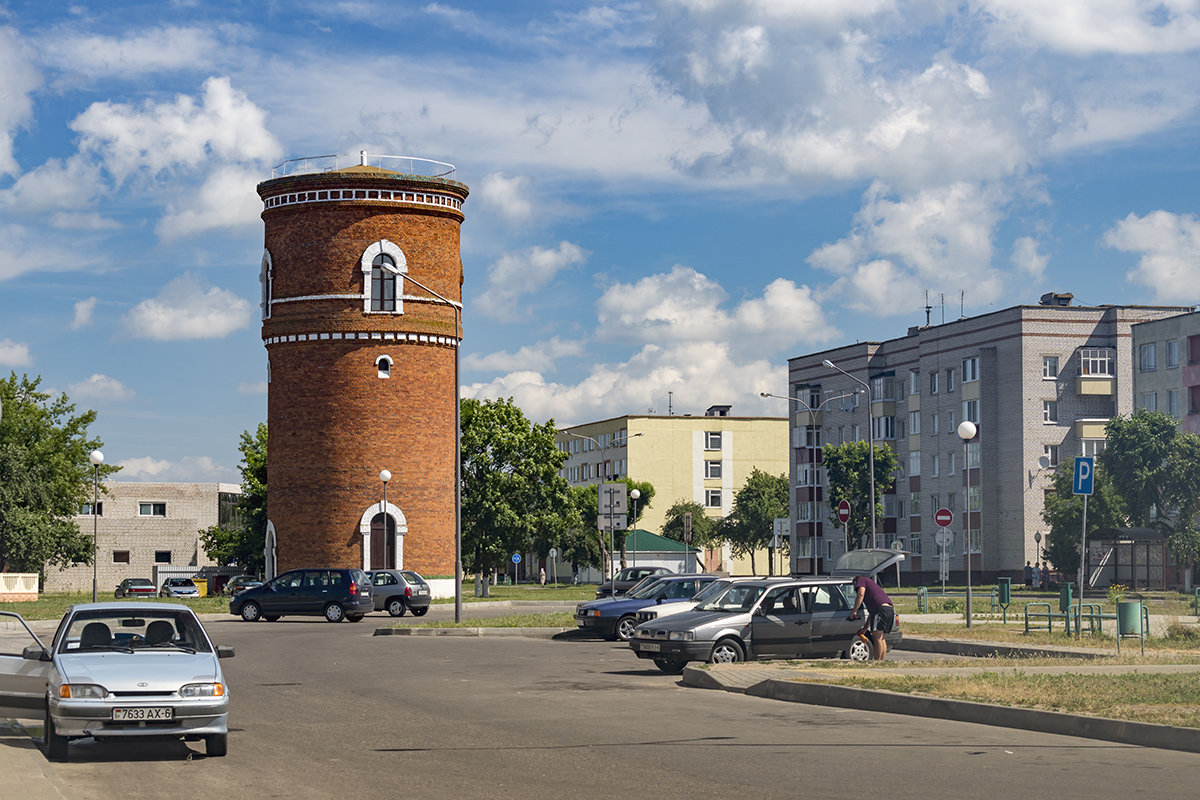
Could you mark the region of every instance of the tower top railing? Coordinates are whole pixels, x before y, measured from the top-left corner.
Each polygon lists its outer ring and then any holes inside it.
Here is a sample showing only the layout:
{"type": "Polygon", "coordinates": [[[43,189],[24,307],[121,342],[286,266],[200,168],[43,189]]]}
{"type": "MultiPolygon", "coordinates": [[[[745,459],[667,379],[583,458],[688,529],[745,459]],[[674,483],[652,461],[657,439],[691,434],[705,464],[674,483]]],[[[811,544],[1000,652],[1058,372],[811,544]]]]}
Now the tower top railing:
{"type": "Polygon", "coordinates": [[[349,154],[334,154],[297,158],[286,160],[272,168],[272,178],[314,173],[331,172],[354,166],[367,166],[390,170],[403,174],[425,177],[440,178],[451,178],[456,171],[453,164],[418,157],[369,154],[363,149],[357,156],[349,154]]]}

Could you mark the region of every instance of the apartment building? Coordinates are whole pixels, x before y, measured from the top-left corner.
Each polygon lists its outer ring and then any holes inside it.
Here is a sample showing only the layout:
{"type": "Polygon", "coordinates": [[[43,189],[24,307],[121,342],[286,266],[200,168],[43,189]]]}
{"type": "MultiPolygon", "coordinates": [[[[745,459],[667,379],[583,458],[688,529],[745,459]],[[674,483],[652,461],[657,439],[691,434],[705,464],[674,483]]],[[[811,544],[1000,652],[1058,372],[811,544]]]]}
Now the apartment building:
{"type": "Polygon", "coordinates": [[[911,554],[901,567],[910,582],[931,583],[936,579],[942,546],[949,548],[951,581],[964,581],[968,555],[973,573],[989,580],[1001,575],[1019,577],[1026,561],[1038,561],[1044,499],[1059,461],[1102,452],[1107,419],[1134,410],[1137,355],[1133,337],[1134,326],[1190,313],[1191,307],[1076,306],[1070,294],[1046,294],[1038,305],[1025,305],[936,325],[910,328],[905,336],[881,342],[863,342],[789,359],[789,384],[792,397],[800,398],[790,419],[792,570],[810,572],[814,547],[819,569],[843,553],[847,544],[826,503],[821,445],[871,439],[891,447],[899,461],[894,490],[882,495],[886,514],[876,540],[880,546],[900,545],[911,554]],[[949,541],[939,545],[933,514],[941,507],[954,512],[949,541]],[[977,435],[965,444],[956,430],[964,419],[976,424],[977,435]]]}
{"type": "MultiPolygon", "coordinates": [[[[639,519],[639,527],[661,533],[668,509],[681,499],[701,503],[707,515],[716,518],[725,516],[732,508],[734,496],[755,468],[777,476],[788,472],[788,420],[783,417],[739,417],[731,415],[731,405],[713,405],[702,416],[680,415],[628,415],[562,428],[555,434],[558,447],[569,455],[560,473],[574,486],[626,477],[653,484],[656,495],[639,519]]],[[[706,569],[750,574],[749,558],[735,561],[727,548],[710,552],[706,558],[706,569]]],[[[755,556],[755,566],[761,574],[767,571],[766,552],[755,556]]]]}
{"type": "MultiPolygon", "coordinates": [[[[156,581],[161,572],[178,573],[181,567],[193,572],[215,563],[205,555],[198,532],[215,525],[233,523],[236,517],[236,502],[241,493],[239,485],[219,483],[155,483],[109,481],[103,484],[98,503],[86,502],[75,519],[80,531],[90,538],[95,530],[97,558],[96,569],[98,596],[110,598],[116,585],[124,578],[143,577],[156,581]]],[[[89,563],[63,568],[47,567],[44,591],[49,593],[91,591],[94,569],[89,563]]]]}

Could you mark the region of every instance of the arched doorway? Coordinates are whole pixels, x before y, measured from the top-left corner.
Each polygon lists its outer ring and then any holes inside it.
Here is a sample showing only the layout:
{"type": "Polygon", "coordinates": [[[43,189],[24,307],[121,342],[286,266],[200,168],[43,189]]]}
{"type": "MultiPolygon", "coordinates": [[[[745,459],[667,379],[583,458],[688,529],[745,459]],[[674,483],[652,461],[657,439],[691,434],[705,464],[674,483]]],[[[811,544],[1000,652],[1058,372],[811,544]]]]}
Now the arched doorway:
{"type": "Polygon", "coordinates": [[[389,515],[378,513],[371,520],[371,540],[370,569],[394,569],[397,565],[395,547],[396,531],[395,520],[389,515]]]}

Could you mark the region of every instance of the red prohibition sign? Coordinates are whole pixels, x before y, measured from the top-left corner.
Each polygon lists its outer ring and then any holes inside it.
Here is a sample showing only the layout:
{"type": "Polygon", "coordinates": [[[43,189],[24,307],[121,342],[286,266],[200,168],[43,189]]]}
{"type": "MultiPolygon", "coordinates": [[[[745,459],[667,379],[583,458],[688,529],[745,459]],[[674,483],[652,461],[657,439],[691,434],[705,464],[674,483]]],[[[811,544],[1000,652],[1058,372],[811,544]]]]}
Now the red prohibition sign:
{"type": "Polygon", "coordinates": [[[851,508],[849,502],[846,500],[842,500],[837,507],[837,517],[840,522],[844,524],[848,522],[851,514],[851,508]]]}
{"type": "Polygon", "coordinates": [[[941,508],[936,511],[934,515],[934,520],[937,525],[944,528],[951,526],[954,519],[954,515],[952,511],[946,508],[941,508]]]}

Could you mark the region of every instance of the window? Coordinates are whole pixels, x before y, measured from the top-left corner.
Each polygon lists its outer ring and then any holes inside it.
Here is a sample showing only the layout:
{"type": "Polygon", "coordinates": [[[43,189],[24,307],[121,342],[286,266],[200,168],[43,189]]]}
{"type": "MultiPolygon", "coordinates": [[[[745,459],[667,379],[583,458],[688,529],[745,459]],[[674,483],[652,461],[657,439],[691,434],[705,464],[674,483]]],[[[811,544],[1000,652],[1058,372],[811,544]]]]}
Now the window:
{"type": "Polygon", "coordinates": [[[921,453],[918,449],[909,453],[909,477],[917,477],[921,475],[921,453]]]}
{"type": "Polygon", "coordinates": [[[1166,391],[1166,413],[1176,417],[1179,417],[1179,390],[1175,389],[1171,389],[1166,391]]]}
{"type": "Polygon", "coordinates": [[[940,496],[937,494],[930,494],[930,510],[934,513],[941,508],[940,501],[940,496]]]}
{"type": "Polygon", "coordinates": [[[263,320],[271,318],[273,269],[271,257],[269,251],[264,250],[261,262],[260,271],[261,301],[261,316],[263,320]]]}
{"type": "Polygon", "coordinates": [[[720,508],[722,504],[722,491],[719,489],[705,489],[705,508],[720,508]]]}
{"type": "Polygon", "coordinates": [[[705,450],[722,450],[722,431],[710,431],[704,433],[704,446],[705,450]]]}
{"type": "Polygon", "coordinates": [[[938,477],[940,474],[940,455],[935,453],[932,457],[930,476],[933,477],[938,477]]]}
{"type": "Polygon", "coordinates": [[[811,463],[807,463],[799,466],[797,470],[797,486],[818,486],[823,485],[823,471],[821,467],[811,463]]]}
{"type": "Polygon", "coordinates": [[[885,494],[882,499],[883,499],[884,511],[885,517],[892,518],[897,517],[896,508],[896,500],[895,495],[885,494]]]}
{"type": "Polygon", "coordinates": [[[1083,439],[1081,442],[1081,455],[1087,457],[1096,457],[1103,453],[1106,447],[1106,439],[1083,439]]]}
{"type": "Polygon", "coordinates": [[[980,467],[980,443],[977,439],[967,443],[967,468],[971,469],[980,467]]]}
{"type": "Polygon", "coordinates": [[[377,368],[377,377],[384,379],[390,378],[392,363],[390,356],[382,355],[377,358],[375,363],[377,368]]]}
{"type": "Polygon", "coordinates": [[[930,373],[930,394],[938,394],[939,388],[939,374],[936,370],[930,373]]]}
{"type": "Polygon", "coordinates": [[[967,400],[962,403],[964,421],[968,420],[977,424],[979,423],[979,400],[967,400]]]}
{"type": "Polygon", "coordinates": [[[916,370],[910,370],[909,389],[909,395],[919,395],[920,391],[920,373],[916,370]]]}
{"type": "Polygon", "coordinates": [[[947,419],[946,430],[948,435],[956,435],[956,429],[955,412],[951,410],[946,412],[947,419]]]}
{"type": "Polygon", "coordinates": [[[978,512],[981,508],[981,499],[982,487],[978,485],[970,485],[967,490],[967,494],[969,501],[969,510],[972,512],[978,512]]]}
{"type": "Polygon", "coordinates": [[[821,448],[821,428],[817,427],[804,427],[795,429],[795,447],[802,448],[821,448]]]}
{"type": "Polygon", "coordinates": [[[910,514],[914,516],[919,516],[921,512],[921,495],[915,492],[910,494],[910,514]]]}
{"type": "Polygon", "coordinates": [[[952,475],[956,473],[956,458],[957,452],[952,451],[947,454],[947,475],[952,475]]]}
{"type": "Polygon", "coordinates": [[[1044,446],[1044,457],[1047,463],[1046,466],[1049,468],[1054,468],[1058,466],[1059,462],[1059,445],[1054,445],[1048,444],[1044,446]]]}
{"type": "Polygon", "coordinates": [[[103,516],[103,500],[94,504],[89,502],[83,504],[79,513],[82,516],[103,516]]]}
{"type": "Polygon", "coordinates": [[[937,435],[939,432],[939,415],[935,413],[931,415],[931,428],[930,433],[933,435],[937,435]]]}
{"type": "Polygon", "coordinates": [[[976,553],[981,552],[981,548],[982,532],[973,528],[970,532],[971,548],[971,552],[976,553]]]}
{"type": "Polygon", "coordinates": [[[1043,356],[1042,378],[1045,380],[1054,380],[1057,378],[1059,369],[1058,364],[1059,361],[1058,356],[1043,356]]]}
{"type": "Polygon", "coordinates": [[[371,311],[379,311],[392,312],[396,310],[397,286],[397,268],[394,260],[389,254],[382,253],[374,257],[371,268],[371,311]]]}
{"type": "Polygon", "coordinates": [[[920,411],[910,411],[908,417],[908,429],[910,435],[918,435],[921,433],[920,416],[920,411]]]}
{"type": "Polygon", "coordinates": [[[126,550],[114,550],[112,553],[112,563],[129,564],[130,562],[130,551],[126,550]]]}
{"type": "Polygon", "coordinates": [[[155,558],[154,556],[155,563],[162,564],[171,564],[171,550],[159,550],[155,552],[155,558]]]}
{"type": "Polygon", "coordinates": [[[1139,367],[1140,371],[1152,371],[1156,370],[1156,343],[1144,344],[1139,347],[1139,367]]]}
{"type": "Polygon", "coordinates": [[[956,493],[949,493],[946,498],[946,502],[945,506],[949,511],[954,512],[956,508],[956,493]]]}
{"type": "Polygon", "coordinates": [[[872,399],[877,401],[880,400],[890,400],[895,399],[896,391],[894,376],[880,376],[872,379],[871,383],[872,389],[872,399]]]}
{"type": "Polygon", "coordinates": [[[908,542],[908,552],[913,555],[921,555],[921,538],[920,534],[910,534],[908,542]]]}
{"type": "Polygon", "coordinates": [[[872,422],[873,436],[875,440],[890,439],[895,439],[895,418],[890,416],[872,418],[872,422]]]}
{"type": "Polygon", "coordinates": [[[1179,365],[1179,343],[1176,339],[1165,343],[1166,349],[1166,368],[1177,368],[1179,365]]]}
{"type": "Polygon", "coordinates": [[[1157,393],[1155,392],[1141,393],[1140,407],[1145,410],[1150,411],[1157,411],[1157,393]]]}
{"type": "Polygon", "coordinates": [[[974,382],[979,380],[979,374],[978,357],[970,357],[962,361],[962,383],[974,382]]]}
{"type": "Polygon", "coordinates": [[[858,424],[854,424],[852,427],[852,441],[862,441],[861,432],[861,426],[858,424]]]}
{"type": "Polygon", "coordinates": [[[407,272],[407,260],[402,250],[392,242],[384,239],[374,242],[364,250],[360,259],[360,269],[363,274],[364,287],[363,296],[363,313],[403,313],[403,288],[402,275],[407,272]]]}
{"type": "Polygon", "coordinates": [[[1079,375],[1114,376],[1115,352],[1112,348],[1081,348],[1080,355],[1079,375]]]}
{"type": "Polygon", "coordinates": [[[705,460],[704,465],[705,479],[718,479],[722,477],[722,466],[723,462],[719,460],[705,460]]]}
{"type": "Polygon", "coordinates": [[[955,391],[956,379],[956,371],[953,367],[946,370],[946,386],[945,391],[949,393],[955,391]]]}
{"type": "Polygon", "coordinates": [[[141,502],[139,505],[139,516],[166,517],[166,504],[159,502],[141,502]]]}
{"type": "Polygon", "coordinates": [[[1043,403],[1043,424],[1056,424],[1058,421],[1058,402],[1055,400],[1045,400],[1043,403]]]}

